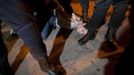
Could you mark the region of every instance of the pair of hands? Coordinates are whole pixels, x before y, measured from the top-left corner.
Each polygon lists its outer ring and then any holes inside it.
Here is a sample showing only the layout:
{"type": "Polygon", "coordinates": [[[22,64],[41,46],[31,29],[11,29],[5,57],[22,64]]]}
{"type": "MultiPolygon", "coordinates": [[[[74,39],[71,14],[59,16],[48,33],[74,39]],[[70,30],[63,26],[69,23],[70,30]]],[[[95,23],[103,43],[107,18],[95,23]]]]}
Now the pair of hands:
{"type": "Polygon", "coordinates": [[[71,29],[76,29],[77,32],[84,35],[87,34],[88,30],[84,27],[86,24],[87,23],[84,23],[82,19],[80,19],[82,18],[78,16],[73,13],[72,12],[71,25],[71,29]]]}

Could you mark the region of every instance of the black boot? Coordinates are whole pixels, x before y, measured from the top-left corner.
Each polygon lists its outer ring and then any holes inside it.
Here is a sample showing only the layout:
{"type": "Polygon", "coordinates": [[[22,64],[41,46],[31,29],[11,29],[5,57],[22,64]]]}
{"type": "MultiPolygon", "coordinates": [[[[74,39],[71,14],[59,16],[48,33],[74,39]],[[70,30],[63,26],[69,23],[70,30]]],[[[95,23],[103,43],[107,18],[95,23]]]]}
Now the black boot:
{"type": "Polygon", "coordinates": [[[48,63],[48,59],[46,58],[42,58],[44,59],[39,59],[38,61],[41,69],[43,72],[47,72],[48,74],[49,75],[65,75],[61,72],[57,72],[55,68],[48,63]]]}
{"type": "Polygon", "coordinates": [[[115,29],[111,27],[112,28],[109,27],[105,35],[105,40],[110,42],[117,46],[118,46],[117,40],[116,37],[116,33],[117,29],[115,29]]]}
{"type": "Polygon", "coordinates": [[[88,40],[92,40],[96,38],[95,37],[97,32],[97,30],[93,29],[88,30],[88,33],[77,42],[79,43],[77,44],[82,45],[88,42],[88,40]]]}

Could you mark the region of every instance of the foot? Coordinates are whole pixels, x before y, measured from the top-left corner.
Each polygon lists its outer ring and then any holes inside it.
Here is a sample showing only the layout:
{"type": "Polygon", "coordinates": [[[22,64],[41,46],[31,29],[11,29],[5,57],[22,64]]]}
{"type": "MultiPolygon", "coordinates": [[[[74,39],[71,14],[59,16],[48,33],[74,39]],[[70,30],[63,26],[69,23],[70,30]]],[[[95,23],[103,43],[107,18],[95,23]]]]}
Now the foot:
{"type": "Polygon", "coordinates": [[[95,39],[96,33],[96,31],[94,30],[89,30],[87,34],[78,41],[78,44],[81,45],[85,44],[89,41],[87,40],[91,40],[95,39]]]}
{"type": "Polygon", "coordinates": [[[105,36],[105,40],[110,42],[114,44],[114,45],[118,45],[116,37],[116,30],[112,28],[108,28],[108,30],[105,36]]]}
{"type": "Polygon", "coordinates": [[[110,53],[116,51],[118,47],[114,44],[112,43],[114,42],[108,41],[106,39],[105,44],[106,44],[105,47],[106,49],[103,50],[107,53],[110,53]]]}
{"type": "Polygon", "coordinates": [[[41,69],[43,72],[47,72],[48,74],[49,75],[63,75],[65,74],[61,71],[59,71],[57,72],[55,67],[51,66],[52,65],[48,63],[48,59],[44,58],[43,59],[39,59],[38,61],[41,69]]]}

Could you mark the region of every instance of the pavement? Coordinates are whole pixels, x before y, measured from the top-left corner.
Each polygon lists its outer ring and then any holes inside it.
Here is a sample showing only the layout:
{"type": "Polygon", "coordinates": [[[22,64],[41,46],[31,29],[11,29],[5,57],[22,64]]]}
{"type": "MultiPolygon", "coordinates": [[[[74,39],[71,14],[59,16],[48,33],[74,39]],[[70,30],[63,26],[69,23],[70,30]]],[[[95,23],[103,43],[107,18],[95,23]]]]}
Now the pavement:
{"type": "MultiPolygon", "coordinates": [[[[120,46],[116,51],[112,52],[106,52],[103,50],[107,49],[109,50],[110,49],[104,41],[104,37],[107,30],[107,24],[108,20],[104,25],[102,25],[97,34],[96,38],[93,40],[89,40],[86,44],[81,46],[76,42],[84,35],[82,35],[75,31],[77,30],[65,30],[59,27],[52,31],[52,32],[50,35],[44,42],[46,45],[49,58],[51,62],[57,69],[65,71],[66,75],[113,75],[115,66],[118,60],[118,56],[123,52],[125,47],[127,44],[129,36],[124,36],[124,32],[125,34],[129,28],[128,20],[126,16],[126,19],[125,19],[117,33],[117,38],[122,37],[123,37],[120,42],[121,45],[120,46]]],[[[42,71],[41,70],[37,62],[31,55],[29,52],[28,48],[20,38],[16,38],[12,44],[9,41],[8,44],[10,43],[10,45],[8,45],[9,49],[9,56],[8,54],[9,61],[15,71],[15,75],[46,75],[48,74],[42,71]]],[[[76,13],[81,14],[81,10],[80,5],[78,1],[74,0],[71,5],[76,13]]],[[[94,1],[93,1],[90,3],[89,10],[92,10],[94,5],[94,1]]],[[[92,12],[93,11],[89,11],[89,17],[91,16],[92,12]]]]}

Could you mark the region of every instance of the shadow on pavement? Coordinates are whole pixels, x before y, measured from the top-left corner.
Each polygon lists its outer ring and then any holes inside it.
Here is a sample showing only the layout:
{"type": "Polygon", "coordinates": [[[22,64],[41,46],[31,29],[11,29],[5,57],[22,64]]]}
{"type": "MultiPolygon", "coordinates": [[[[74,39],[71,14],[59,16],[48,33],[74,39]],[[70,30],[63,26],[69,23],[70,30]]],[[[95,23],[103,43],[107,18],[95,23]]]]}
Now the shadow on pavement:
{"type": "Polygon", "coordinates": [[[65,74],[63,75],[66,75],[66,72],[62,65],[60,61],[60,55],[61,55],[66,41],[68,37],[72,31],[73,30],[68,30],[61,28],[58,34],[57,35],[55,41],[54,39],[54,44],[51,52],[49,56],[49,61],[52,65],[53,66],[55,67],[58,72],[61,71],[65,74]],[[62,37],[62,39],[57,39],[60,37],[62,37]]]}

